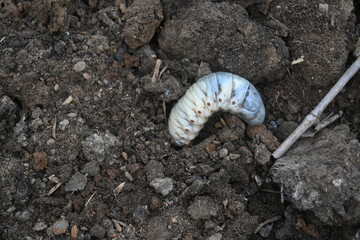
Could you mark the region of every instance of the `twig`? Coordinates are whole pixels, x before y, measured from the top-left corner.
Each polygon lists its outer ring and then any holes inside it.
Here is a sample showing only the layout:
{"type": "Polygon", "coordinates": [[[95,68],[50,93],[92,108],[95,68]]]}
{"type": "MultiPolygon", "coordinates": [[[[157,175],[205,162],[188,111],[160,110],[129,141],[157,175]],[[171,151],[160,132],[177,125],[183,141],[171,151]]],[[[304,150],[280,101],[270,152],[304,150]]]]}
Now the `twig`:
{"type": "Polygon", "coordinates": [[[349,68],[327,94],[310,114],[307,115],[303,121],[291,134],[280,146],[272,155],[275,159],[283,156],[286,152],[297,140],[307,129],[319,121],[319,117],[330,103],[337,95],[351,78],[353,77],[360,67],[360,56],[349,68]]]}
{"type": "Polygon", "coordinates": [[[85,204],[85,207],[87,207],[87,206],[90,202],[96,193],[96,190],[90,197],[85,204]]]}
{"type": "Polygon", "coordinates": [[[276,221],[282,218],[279,216],[275,216],[271,218],[266,220],[266,221],[263,222],[259,224],[257,228],[256,228],[254,233],[255,233],[259,232],[261,228],[268,224],[276,221]]]}
{"type": "Polygon", "coordinates": [[[341,117],[343,113],[342,111],[339,111],[339,113],[335,115],[331,116],[331,115],[326,118],[319,123],[318,123],[314,129],[314,131],[310,132],[306,131],[301,137],[314,137],[316,133],[317,133],[335,121],[341,117]]]}
{"type": "Polygon", "coordinates": [[[151,81],[151,83],[155,83],[158,78],[159,74],[160,66],[162,61],[159,59],[156,60],[156,64],[155,66],[153,75],[151,81]]]}
{"type": "Polygon", "coordinates": [[[57,120],[55,116],[52,130],[52,135],[55,140],[56,138],[56,129],[57,123],[56,122],[57,120]]]}

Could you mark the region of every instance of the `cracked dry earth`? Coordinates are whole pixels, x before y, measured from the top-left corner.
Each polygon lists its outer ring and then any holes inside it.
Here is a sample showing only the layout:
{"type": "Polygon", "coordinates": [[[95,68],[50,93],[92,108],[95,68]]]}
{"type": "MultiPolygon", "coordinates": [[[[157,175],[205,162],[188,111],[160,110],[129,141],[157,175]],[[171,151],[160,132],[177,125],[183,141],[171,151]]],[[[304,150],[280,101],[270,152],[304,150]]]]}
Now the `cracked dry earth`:
{"type": "Polygon", "coordinates": [[[323,115],[343,111],[342,117],[315,137],[302,139],[282,158],[275,160],[270,155],[322,98],[352,62],[360,32],[360,3],[356,0],[198,0],[81,0],[77,1],[63,0],[0,0],[0,239],[158,239],[163,240],[280,239],[360,239],[360,166],[358,137],[360,120],[360,75],[356,74],[323,115]],[[198,137],[188,146],[178,148],[174,145],[167,128],[167,120],[172,107],[191,85],[202,76],[215,71],[228,71],[244,77],[254,84],[263,98],[267,113],[264,124],[252,128],[232,114],[220,112],[211,117],[198,137]],[[159,74],[154,74],[157,60],[161,60],[159,74]]]}

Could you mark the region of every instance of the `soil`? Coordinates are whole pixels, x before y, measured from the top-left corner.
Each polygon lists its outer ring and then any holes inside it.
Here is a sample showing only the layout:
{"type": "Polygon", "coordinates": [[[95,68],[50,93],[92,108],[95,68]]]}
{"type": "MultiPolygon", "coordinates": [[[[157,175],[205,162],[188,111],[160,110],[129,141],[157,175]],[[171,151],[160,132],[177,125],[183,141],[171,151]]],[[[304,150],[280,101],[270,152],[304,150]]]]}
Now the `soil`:
{"type": "MultiPolygon", "coordinates": [[[[351,56],[360,33],[360,3],[349,0],[289,0],[228,0],[220,1],[164,0],[160,1],[122,0],[101,1],[39,0],[30,1],[14,0],[0,0],[0,239],[237,239],[359,239],[359,219],[333,225],[320,221],[312,211],[300,211],[290,201],[284,200],[281,187],[271,179],[269,171],[275,160],[269,156],[285,138],[317,104],[355,58],[351,56]],[[214,71],[230,71],[245,77],[255,84],[264,101],[267,113],[265,123],[258,127],[248,127],[238,118],[228,113],[216,113],[190,146],[175,147],[167,129],[167,118],[173,105],[199,77],[214,71]],[[151,82],[157,59],[161,59],[160,76],[151,82]]],[[[360,113],[360,74],[356,74],[323,115],[343,111],[343,116],[332,125],[347,124],[352,133],[359,135],[360,113]]]]}

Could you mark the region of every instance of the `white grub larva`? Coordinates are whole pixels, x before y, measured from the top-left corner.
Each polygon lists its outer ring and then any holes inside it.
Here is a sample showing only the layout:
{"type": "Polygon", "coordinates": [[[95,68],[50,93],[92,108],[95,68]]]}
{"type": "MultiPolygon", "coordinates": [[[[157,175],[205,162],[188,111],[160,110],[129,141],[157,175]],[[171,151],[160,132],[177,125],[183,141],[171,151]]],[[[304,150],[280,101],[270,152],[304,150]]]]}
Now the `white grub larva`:
{"type": "Polygon", "coordinates": [[[217,72],[205,76],[201,78],[188,89],[185,94],[172,109],[168,122],[169,126],[169,131],[176,144],[180,146],[188,144],[195,138],[203,127],[209,117],[215,112],[221,110],[233,113],[237,115],[250,125],[259,125],[264,121],[265,115],[265,108],[260,95],[253,85],[247,80],[234,74],[225,72],[217,72]]]}

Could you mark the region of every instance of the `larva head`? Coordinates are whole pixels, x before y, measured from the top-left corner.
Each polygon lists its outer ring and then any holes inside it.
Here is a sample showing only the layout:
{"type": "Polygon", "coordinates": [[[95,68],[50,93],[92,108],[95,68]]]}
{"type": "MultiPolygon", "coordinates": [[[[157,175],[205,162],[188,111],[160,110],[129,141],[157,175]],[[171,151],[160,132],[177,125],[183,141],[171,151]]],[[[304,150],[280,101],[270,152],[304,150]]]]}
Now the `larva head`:
{"type": "Polygon", "coordinates": [[[251,83],[250,85],[245,98],[240,109],[240,111],[238,114],[245,122],[251,125],[258,125],[262,124],[265,118],[265,108],[262,100],[260,95],[253,85],[251,83]]]}

